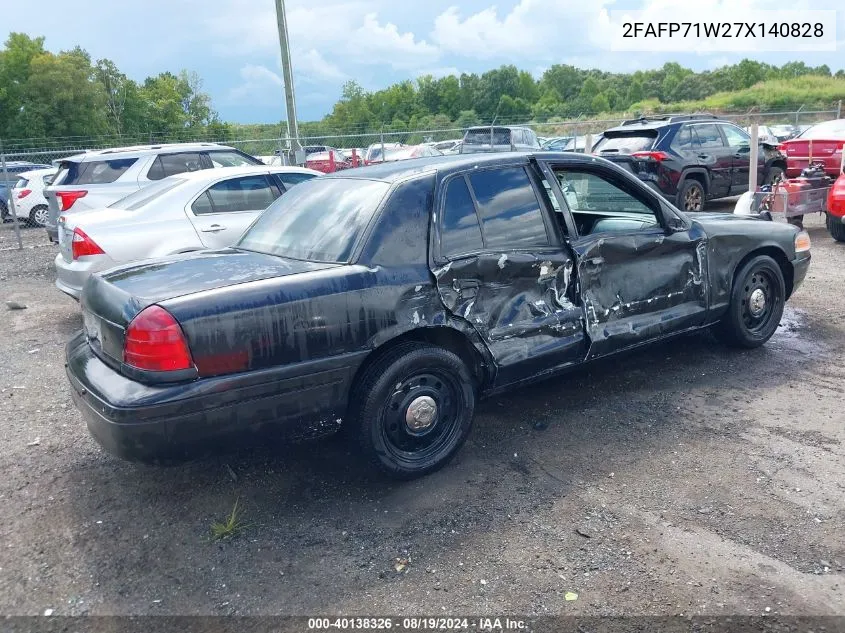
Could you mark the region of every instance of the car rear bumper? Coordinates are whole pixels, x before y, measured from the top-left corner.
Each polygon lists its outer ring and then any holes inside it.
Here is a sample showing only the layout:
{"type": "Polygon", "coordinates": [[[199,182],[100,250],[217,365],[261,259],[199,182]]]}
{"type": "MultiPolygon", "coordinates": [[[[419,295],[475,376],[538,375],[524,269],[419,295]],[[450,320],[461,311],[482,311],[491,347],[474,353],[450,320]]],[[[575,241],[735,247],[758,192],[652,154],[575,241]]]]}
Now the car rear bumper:
{"type": "Polygon", "coordinates": [[[106,255],[89,256],[75,261],[67,262],[60,252],[54,260],[54,264],[57,276],[55,284],[58,289],[77,300],[79,300],[85,282],[91,274],[97,272],[111,268],[118,264],[106,255]]]}
{"type": "Polygon", "coordinates": [[[66,350],[66,369],[74,402],[82,413],[90,433],[99,444],[109,452],[124,459],[154,463],[184,460],[231,445],[232,440],[252,436],[268,430],[278,435],[286,427],[300,427],[309,423],[323,420],[334,421],[344,413],[351,380],[365,353],[350,354],[325,360],[266,370],[260,370],[169,385],[147,385],[130,380],[98,358],[81,333],[68,343],[66,350]]]}
{"type": "Polygon", "coordinates": [[[792,261],[793,271],[793,292],[799,288],[803,282],[807,274],[810,265],[811,257],[809,253],[805,253],[803,257],[799,257],[792,261]]]}

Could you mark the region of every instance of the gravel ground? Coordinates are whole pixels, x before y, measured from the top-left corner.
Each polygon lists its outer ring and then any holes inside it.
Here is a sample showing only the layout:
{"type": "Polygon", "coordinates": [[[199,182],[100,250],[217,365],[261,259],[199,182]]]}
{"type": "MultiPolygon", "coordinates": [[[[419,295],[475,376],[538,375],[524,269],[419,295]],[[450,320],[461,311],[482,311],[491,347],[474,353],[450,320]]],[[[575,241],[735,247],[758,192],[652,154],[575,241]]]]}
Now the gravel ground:
{"type": "Polygon", "coordinates": [[[808,221],[815,257],[806,283],[792,299],[781,328],[765,348],[742,353],[724,349],[705,333],[676,340],[482,403],[469,441],[451,464],[434,475],[404,485],[386,481],[366,471],[339,438],[268,446],[170,468],[133,465],[107,455],[93,442],[72,403],[63,368],[63,345],[82,324],[77,305],[53,287],[55,251],[41,230],[24,230],[25,249],[17,252],[10,225],[0,228],[0,301],[17,300],[29,307],[13,312],[0,303],[4,332],[0,339],[0,507],[0,614],[57,614],[485,614],[672,615],[845,614],[845,464],[843,400],[845,329],[845,246],[833,243],[817,217],[808,221]],[[244,526],[237,536],[219,542],[209,538],[212,522],[222,520],[237,501],[244,526]]]}

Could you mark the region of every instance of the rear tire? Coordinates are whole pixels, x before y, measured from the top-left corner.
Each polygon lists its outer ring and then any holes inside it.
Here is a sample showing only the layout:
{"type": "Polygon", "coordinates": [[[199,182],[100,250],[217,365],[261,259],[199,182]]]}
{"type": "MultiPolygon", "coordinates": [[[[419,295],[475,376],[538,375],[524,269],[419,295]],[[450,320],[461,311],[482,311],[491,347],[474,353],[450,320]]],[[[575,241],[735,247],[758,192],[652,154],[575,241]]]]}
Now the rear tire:
{"type": "Polygon", "coordinates": [[[677,196],[677,206],[682,210],[688,212],[698,212],[703,211],[706,197],[706,193],[703,186],[697,179],[687,177],[682,183],[677,196]]]}
{"type": "Polygon", "coordinates": [[[773,185],[776,181],[784,179],[784,170],[780,167],[774,166],[771,167],[766,175],[765,182],[762,184],[768,185],[773,185]]]}
{"type": "Polygon", "coordinates": [[[827,230],[836,242],[845,242],[845,223],[844,225],[841,218],[836,218],[827,213],[826,220],[827,230]]]}
{"type": "Polygon", "coordinates": [[[48,207],[45,205],[38,205],[32,209],[29,215],[28,224],[34,227],[45,227],[48,219],[48,207]]]}
{"type": "Polygon", "coordinates": [[[409,342],[392,349],[366,369],[352,390],[349,419],[343,423],[348,434],[354,437],[367,460],[383,472],[397,479],[410,479],[430,473],[444,466],[465,441],[471,428],[476,400],[475,382],[471,373],[463,361],[451,351],[421,343],[409,342]]]}
{"type": "Polygon", "coordinates": [[[715,329],[717,336],[728,345],[747,349],[759,347],[769,340],[778,327],[783,313],[785,301],[785,284],[782,272],[778,264],[769,256],[761,255],[753,258],[743,266],[736,276],[731,294],[731,301],[727,312],[715,329]]]}

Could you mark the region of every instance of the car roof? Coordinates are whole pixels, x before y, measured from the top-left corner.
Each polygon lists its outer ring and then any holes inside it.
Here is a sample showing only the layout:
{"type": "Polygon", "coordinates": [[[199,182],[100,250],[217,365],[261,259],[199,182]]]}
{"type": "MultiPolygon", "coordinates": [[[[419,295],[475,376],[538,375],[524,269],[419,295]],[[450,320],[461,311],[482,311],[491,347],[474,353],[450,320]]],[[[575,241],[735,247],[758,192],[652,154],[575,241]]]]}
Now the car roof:
{"type": "Polygon", "coordinates": [[[230,150],[235,150],[232,147],[215,143],[174,143],[170,144],[141,145],[92,150],[86,150],[85,152],[61,159],[62,161],[83,162],[91,160],[101,160],[114,157],[123,158],[139,157],[145,155],[153,155],[187,151],[230,150]]]}
{"type": "Polygon", "coordinates": [[[596,159],[591,154],[588,160],[583,154],[568,152],[555,152],[542,151],[538,152],[502,152],[441,155],[386,162],[325,175],[320,178],[355,178],[393,182],[424,173],[447,173],[473,167],[481,167],[524,163],[527,159],[537,156],[544,159],[564,157],[568,159],[575,158],[584,161],[596,159]]]}
{"type": "Polygon", "coordinates": [[[52,168],[48,168],[32,170],[20,173],[19,175],[20,177],[29,178],[52,174],[57,172],[57,168],[53,167],[52,168]]]}
{"type": "Polygon", "coordinates": [[[653,130],[681,123],[711,122],[730,123],[733,122],[710,114],[693,114],[691,115],[674,115],[644,116],[638,119],[625,120],[621,125],[608,129],[606,132],[635,131],[639,129],[653,130]]]}
{"type": "Polygon", "coordinates": [[[214,180],[234,176],[244,176],[268,173],[302,173],[318,175],[322,175],[321,172],[306,168],[291,166],[250,165],[248,166],[242,166],[226,167],[211,169],[204,169],[191,172],[185,172],[177,174],[173,177],[189,181],[204,180],[214,180]]]}

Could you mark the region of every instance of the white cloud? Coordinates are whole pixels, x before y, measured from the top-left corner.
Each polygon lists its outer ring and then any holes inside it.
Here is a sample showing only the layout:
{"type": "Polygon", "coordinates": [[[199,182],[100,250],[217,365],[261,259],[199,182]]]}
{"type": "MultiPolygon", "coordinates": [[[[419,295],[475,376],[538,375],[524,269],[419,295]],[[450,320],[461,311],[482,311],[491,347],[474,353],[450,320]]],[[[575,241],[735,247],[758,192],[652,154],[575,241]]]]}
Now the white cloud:
{"type": "Polygon", "coordinates": [[[241,83],[230,90],[227,96],[227,101],[231,103],[255,103],[263,105],[279,102],[282,98],[283,81],[281,76],[264,66],[260,65],[247,64],[241,68],[239,72],[241,83]]]}
{"type": "Polygon", "coordinates": [[[580,48],[593,48],[609,28],[609,18],[605,6],[613,0],[598,0],[576,4],[560,0],[521,0],[509,13],[500,18],[496,6],[491,6],[464,18],[458,6],[452,6],[435,18],[432,39],[446,53],[481,59],[508,58],[518,60],[555,60],[565,54],[578,53],[580,48]]]}
{"type": "Polygon", "coordinates": [[[363,25],[355,30],[350,42],[352,56],[360,61],[381,64],[387,63],[396,68],[416,68],[423,64],[427,64],[437,60],[440,55],[439,49],[423,40],[417,40],[412,32],[400,33],[397,26],[389,22],[382,26],[379,22],[377,14],[371,13],[365,16],[363,25]]]}
{"type": "Polygon", "coordinates": [[[297,77],[300,76],[307,80],[331,80],[340,81],[345,79],[346,75],[335,65],[325,60],[321,53],[313,48],[303,54],[299,55],[294,66],[294,72],[297,77]]]}

